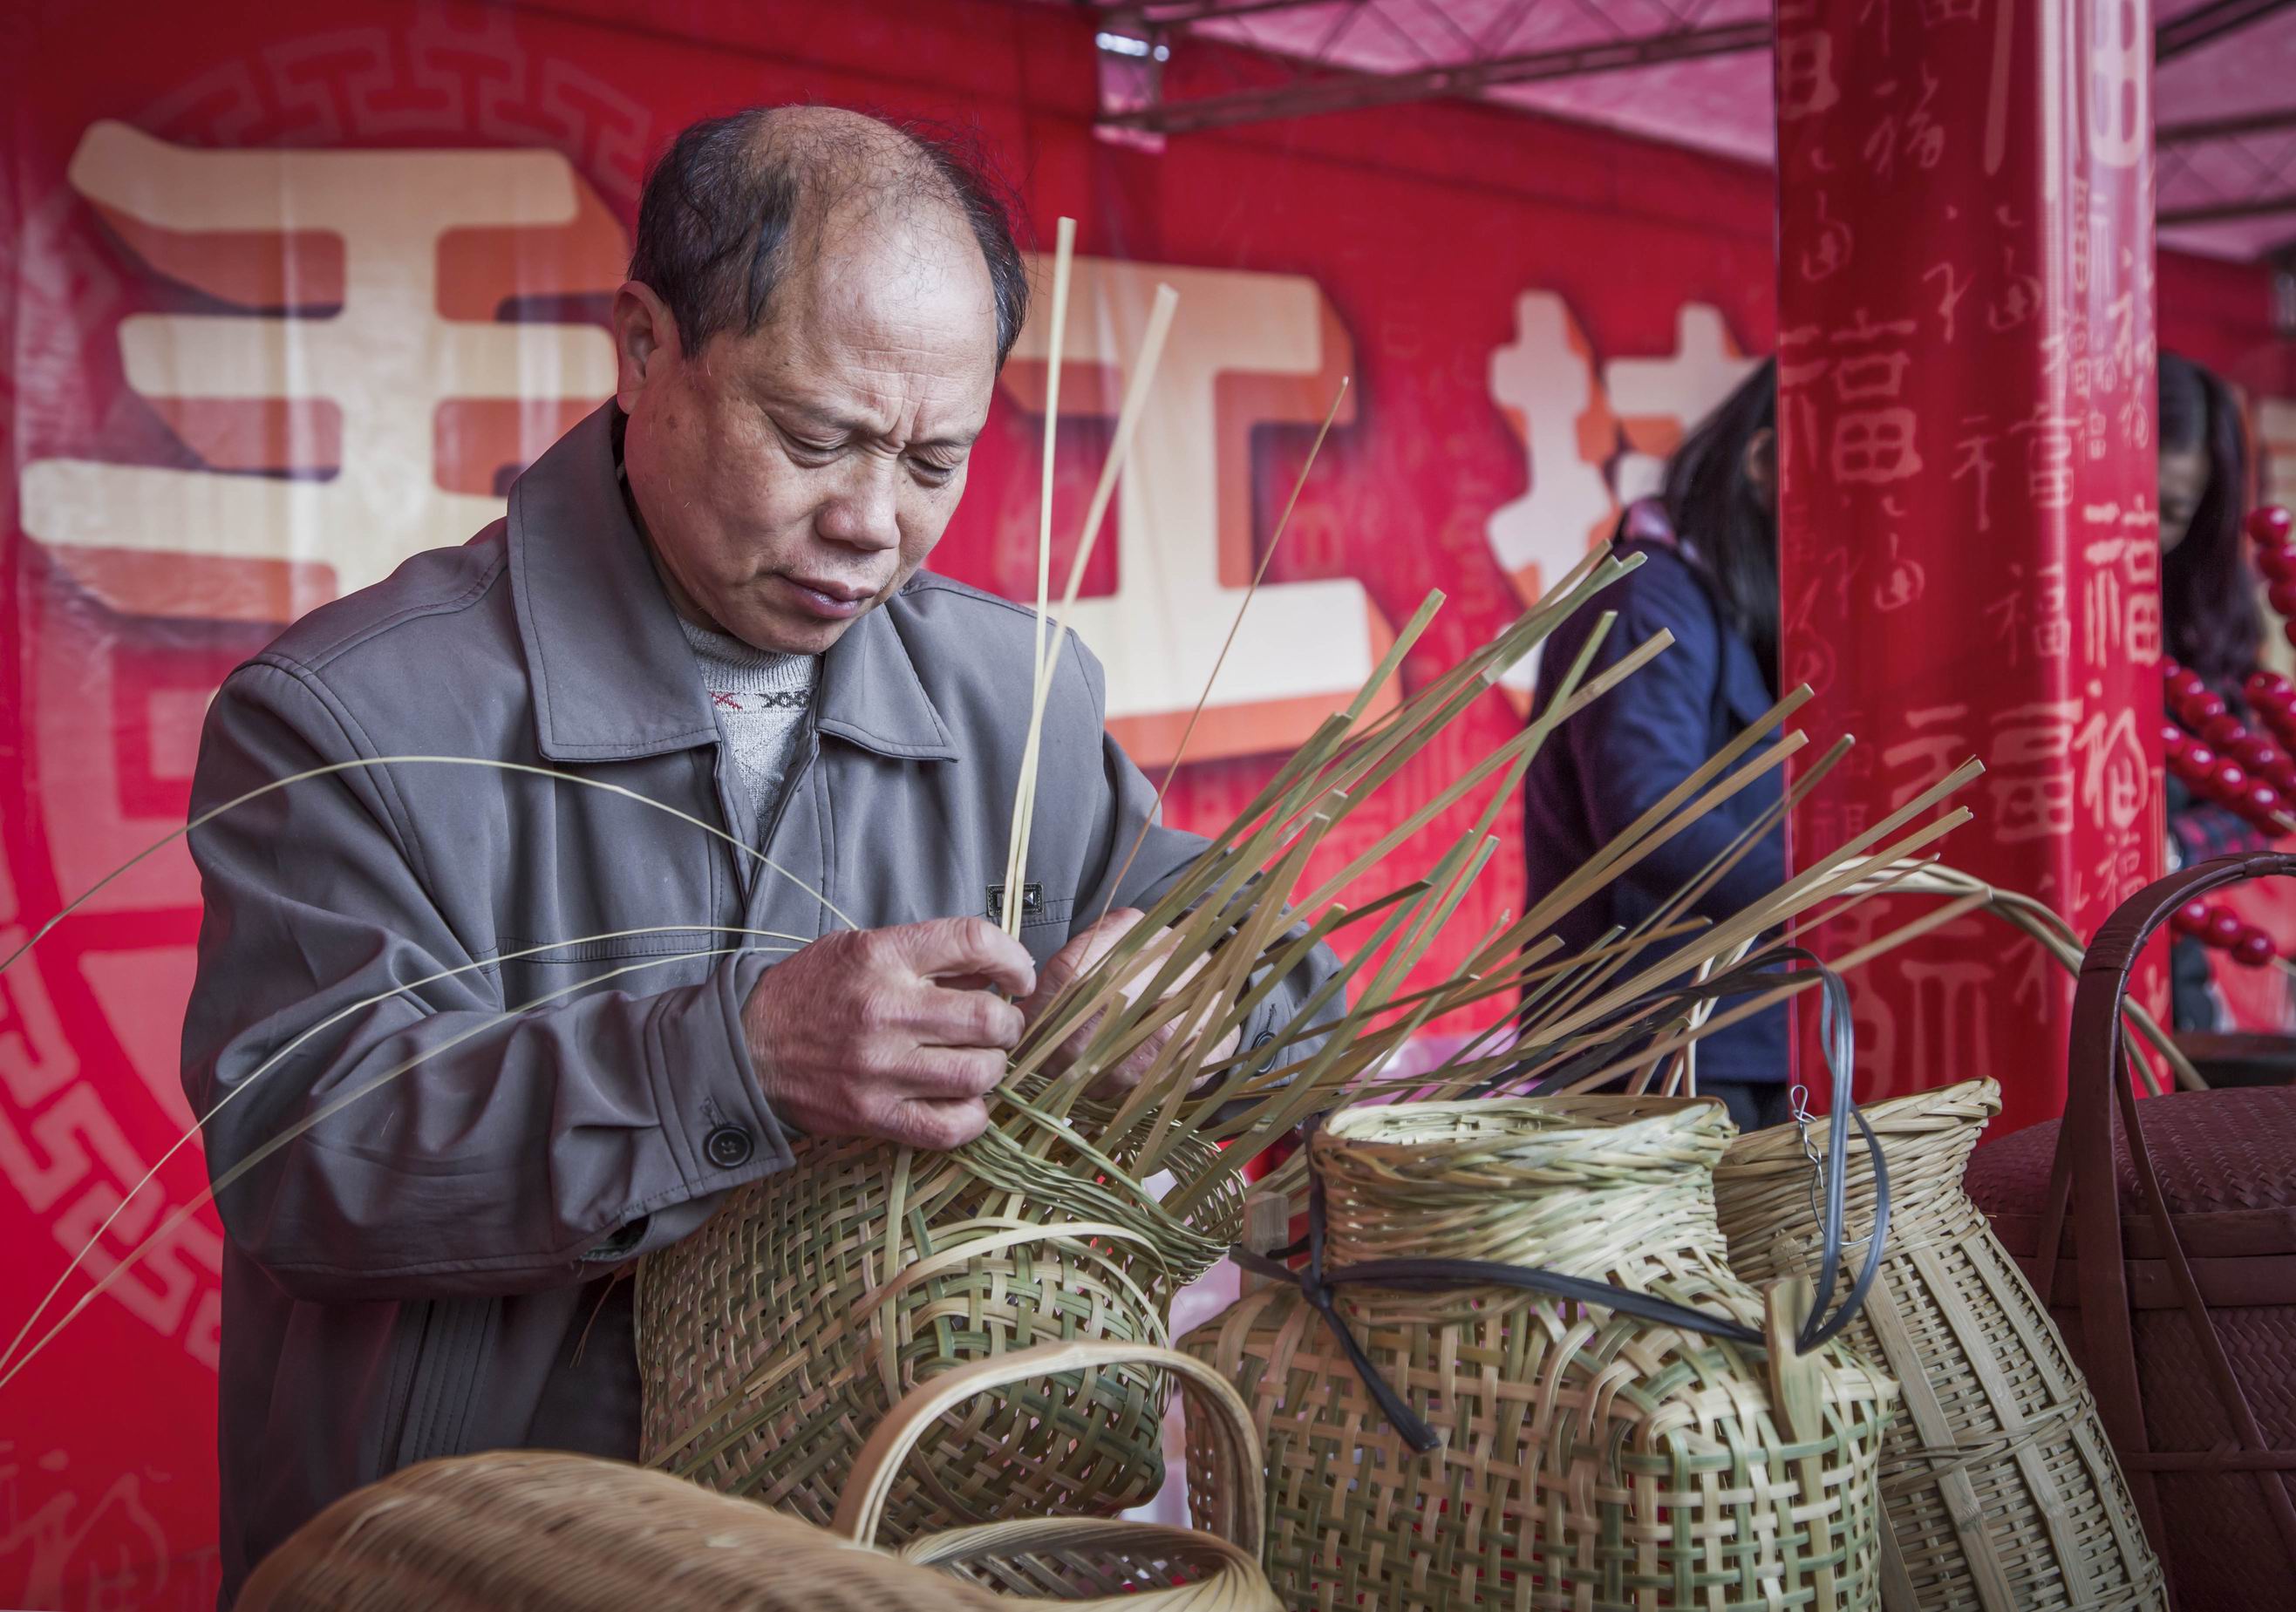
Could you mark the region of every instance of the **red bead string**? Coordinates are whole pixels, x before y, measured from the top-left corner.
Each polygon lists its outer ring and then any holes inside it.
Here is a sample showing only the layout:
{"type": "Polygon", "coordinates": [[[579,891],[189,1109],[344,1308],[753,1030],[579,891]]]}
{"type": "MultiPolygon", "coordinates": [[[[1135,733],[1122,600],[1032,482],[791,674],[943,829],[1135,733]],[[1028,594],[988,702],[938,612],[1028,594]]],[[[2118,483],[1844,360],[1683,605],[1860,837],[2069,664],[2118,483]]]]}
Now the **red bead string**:
{"type": "MultiPolygon", "coordinates": [[[[2171,661],[2165,662],[2165,701],[2174,720],[2164,725],[2162,736],[2166,766],[2197,796],[2228,808],[2269,837],[2296,831],[2296,683],[2282,674],[2258,669],[2243,683],[2244,698],[2271,737],[2251,731],[2197,674],[2171,661]]],[[[2296,646],[2296,521],[2284,506],[2269,505],[2252,511],[2245,523],[2271,609],[2283,618],[2283,633],[2296,646]]],[[[2274,963],[2278,951],[2270,935],[2219,904],[2195,898],[2172,914],[2171,929],[2252,968],[2274,963]]]]}
{"type": "Polygon", "coordinates": [[[2194,938],[2209,947],[2228,953],[2235,962],[2251,967],[2263,967],[2274,961],[2277,949],[2268,933],[2243,921],[2224,906],[2198,899],[2185,904],[2171,916],[2171,927],[2175,933],[2194,938]]]}
{"type": "MultiPolygon", "coordinates": [[[[2256,563],[2267,582],[2267,599],[2275,613],[2283,618],[2282,631],[2292,645],[2296,645],[2296,544],[2290,536],[2296,524],[2286,508],[2271,504],[2256,509],[2246,518],[2245,528],[2255,549],[2256,563]]],[[[2250,675],[2243,691],[2260,721],[2271,731],[2284,750],[2296,751],[2296,687],[2282,674],[2259,670],[2250,675]]]]}
{"type": "Polygon", "coordinates": [[[2285,752],[2296,741],[2296,687],[2286,675],[2275,672],[2259,671],[2250,674],[2243,689],[2251,707],[2285,752]]]}
{"type": "MultiPolygon", "coordinates": [[[[2161,736],[2167,768],[2196,795],[2231,810],[2268,837],[2291,831],[2287,804],[2296,798],[2296,757],[2252,732],[2228,712],[2224,699],[2208,689],[2195,673],[2169,661],[2165,685],[2169,706],[2178,720],[2164,725],[2161,736]]],[[[2296,707],[2296,687],[2289,688],[2289,704],[2296,707]]]]}
{"type": "MultiPolygon", "coordinates": [[[[2259,670],[2248,677],[2243,692],[2269,736],[2252,732],[2194,672],[2169,661],[2165,664],[2165,696],[2172,721],[2162,729],[2167,768],[2195,795],[2228,809],[2269,838],[2296,831],[2290,811],[2296,806],[2296,683],[2281,674],[2259,670]]],[[[2296,644],[2296,527],[2287,509],[2274,504],[2252,511],[2244,525],[2256,550],[2257,566],[2268,581],[2267,600],[2284,620],[2284,633],[2296,644]]]]}

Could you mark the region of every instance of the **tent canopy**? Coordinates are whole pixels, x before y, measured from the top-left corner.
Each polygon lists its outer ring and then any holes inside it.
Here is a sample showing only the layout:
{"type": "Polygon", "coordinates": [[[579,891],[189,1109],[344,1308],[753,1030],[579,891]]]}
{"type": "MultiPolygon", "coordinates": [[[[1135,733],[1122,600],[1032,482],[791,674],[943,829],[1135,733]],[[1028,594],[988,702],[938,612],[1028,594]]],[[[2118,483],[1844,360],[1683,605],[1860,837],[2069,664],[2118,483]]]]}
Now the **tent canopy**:
{"type": "MultiPolygon", "coordinates": [[[[1222,94],[1154,101],[1132,115],[1137,127],[1172,131],[1459,93],[1767,166],[1774,155],[1768,0],[1147,0],[1103,5],[1111,52],[1183,53],[1192,34],[1245,45],[1285,60],[1300,75],[1287,83],[1242,85],[1222,94]]],[[[2296,241],[2296,6],[2288,0],[2155,0],[2154,112],[2158,131],[2157,199],[2162,243],[2190,251],[2244,260],[2273,256],[2296,241]]],[[[1917,6],[1940,26],[1975,23],[1986,0],[1895,0],[1917,6]]]]}

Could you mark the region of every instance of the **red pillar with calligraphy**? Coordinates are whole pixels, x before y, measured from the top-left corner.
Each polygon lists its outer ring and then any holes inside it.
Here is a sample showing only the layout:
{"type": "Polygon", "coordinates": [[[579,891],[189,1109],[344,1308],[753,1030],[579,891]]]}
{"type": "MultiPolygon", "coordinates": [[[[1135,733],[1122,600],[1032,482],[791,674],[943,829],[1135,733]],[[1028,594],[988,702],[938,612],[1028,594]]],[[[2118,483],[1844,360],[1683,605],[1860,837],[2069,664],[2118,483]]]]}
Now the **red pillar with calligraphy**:
{"type": "MultiPolygon", "coordinates": [[[[1784,682],[1815,688],[1801,723],[1816,741],[1854,733],[1853,756],[1800,812],[1791,831],[1798,860],[1831,848],[1974,755],[1988,769],[1960,798],[1978,816],[1943,842],[1948,863],[2051,904],[2086,935],[2160,867],[2161,626],[2155,493],[2149,7],[2139,0],[1782,0],[1776,73],[1781,214],[1779,388],[1784,682]]],[[[2003,1084],[2003,1131],[2056,1114],[2062,1101],[2070,980],[2030,941],[1978,912],[1872,963],[1856,979],[1863,1096],[1902,1092],[1989,1074],[2003,1084]]],[[[1919,909],[1912,897],[1863,907],[1812,939],[1830,955],[1919,909]]]]}

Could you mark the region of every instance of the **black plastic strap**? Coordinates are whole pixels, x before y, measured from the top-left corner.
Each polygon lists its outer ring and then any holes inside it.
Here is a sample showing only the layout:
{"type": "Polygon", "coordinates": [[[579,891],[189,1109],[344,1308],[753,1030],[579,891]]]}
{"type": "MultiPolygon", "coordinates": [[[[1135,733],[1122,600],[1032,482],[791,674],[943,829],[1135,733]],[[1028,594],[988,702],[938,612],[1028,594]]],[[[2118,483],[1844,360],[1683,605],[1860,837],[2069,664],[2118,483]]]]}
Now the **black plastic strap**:
{"type": "MultiPolygon", "coordinates": [[[[1790,976],[1774,965],[1804,961],[1821,975],[1821,1049],[1831,1076],[1833,1094],[1816,1300],[1796,1340],[1797,1352],[1808,1353],[1838,1335],[1865,1303],[1882,1259],[1889,1217],[1888,1174],[1878,1140],[1852,1100],[1854,1041],[1846,986],[1839,976],[1805,949],[1783,945],[1704,982],[1626,1004],[1625,1013],[1661,1000],[1669,1004],[1538,1083],[1541,1089],[1602,1067],[1618,1045],[1630,1045],[1691,1002],[1771,988],[1790,976]],[[1824,1311],[1840,1278],[1846,1214],[1846,1144],[1852,1117],[1864,1136],[1874,1177],[1875,1209],[1866,1259],[1850,1289],[1829,1318],[1824,1311]]],[[[1415,1452],[1433,1450],[1441,1438],[1405,1403],[1340,1318],[1332,1289],[1352,1282],[1410,1291],[1441,1292],[1481,1286],[1504,1286],[1601,1306],[1661,1324],[1766,1349],[1766,1335],[1743,1322],[1606,1282],[1529,1266],[1464,1259],[1382,1259],[1326,1271],[1324,1264],[1326,1218],[1324,1182],[1310,1173],[1307,1237],[1266,1256],[1236,1247],[1231,1256],[1247,1271],[1293,1283],[1323,1319],[1382,1413],[1415,1452]],[[1304,1252],[1308,1259],[1300,1269],[1284,1263],[1304,1252]]]]}

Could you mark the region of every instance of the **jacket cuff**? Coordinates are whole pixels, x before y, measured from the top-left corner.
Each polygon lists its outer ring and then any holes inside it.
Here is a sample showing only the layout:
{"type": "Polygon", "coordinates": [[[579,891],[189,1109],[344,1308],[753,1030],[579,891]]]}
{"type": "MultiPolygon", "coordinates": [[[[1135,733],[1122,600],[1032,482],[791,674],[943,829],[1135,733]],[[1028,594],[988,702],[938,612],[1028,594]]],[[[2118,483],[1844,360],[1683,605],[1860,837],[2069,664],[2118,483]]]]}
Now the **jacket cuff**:
{"type": "Polygon", "coordinates": [[[767,1101],[742,1030],[742,1011],[752,988],[778,958],[772,953],[748,951],[724,961],[708,981],[668,994],[647,1039],[652,1081],[664,1133],[687,1187],[693,1193],[714,1193],[784,1168],[793,1162],[791,1137],[767,1101]]]}

